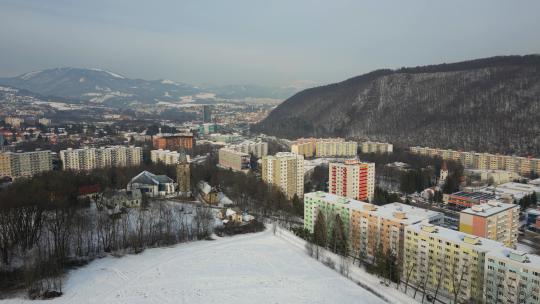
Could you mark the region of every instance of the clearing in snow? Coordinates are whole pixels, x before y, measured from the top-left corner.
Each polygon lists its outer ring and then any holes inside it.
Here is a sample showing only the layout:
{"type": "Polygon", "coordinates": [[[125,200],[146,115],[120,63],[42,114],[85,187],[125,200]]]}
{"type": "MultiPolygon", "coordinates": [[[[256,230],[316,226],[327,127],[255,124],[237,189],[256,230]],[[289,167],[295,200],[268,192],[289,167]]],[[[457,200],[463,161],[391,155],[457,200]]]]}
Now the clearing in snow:
{"type": "MultiPolygon", "coordinates": [[[[108,257],[93,262],[87,266],[70,272],[64,285],[64,296],[46,302],[49,303],[233,303],[237,304],[248,303],[356,303],[377,304],[386,302],[305,254],[303,250],[272,234],[271,229],[264,232],[224,238],[213,241],[204,241],[182,244],[166,248],[149,249],[138,255],[131,255],[120,258],[108,257]]],[[[29,300],[11,299],[2,303],[34,303],[29,300]]]]}

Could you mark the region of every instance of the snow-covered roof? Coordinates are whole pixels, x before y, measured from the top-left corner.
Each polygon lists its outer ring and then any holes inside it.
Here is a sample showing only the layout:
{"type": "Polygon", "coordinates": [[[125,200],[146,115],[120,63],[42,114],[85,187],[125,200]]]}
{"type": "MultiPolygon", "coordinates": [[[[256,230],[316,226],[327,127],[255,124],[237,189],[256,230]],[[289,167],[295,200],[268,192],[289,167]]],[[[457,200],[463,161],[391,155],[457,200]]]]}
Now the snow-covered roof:
{"type": "Polygon", "coordinates": [[[156,175],[152,173],[147,171],[143,171],[132,179],[130,183],[148,184],[159,185],[159,184],[170,183],[174,182],[172,179],[165,175],[156,175]]]}
{"type": "Polygon", "coordinates": [[[411,231],[423,234],[429,234],[429,235],[446,241],[473,249],[479,252],[494,252],[505,246],[502,243],[492,240],[450,229],[439,226],[436,226],[424,223],[417,223],[419,224],[410,225],[405,228],[407,231],[411,231]],[[423,227],[434,228],[432,229],[423,229],[423,227]],[[466,240],[473,240],[476,242],[471,242],[466,240]]]}
{"type": "Polygon", "coordinates": [[[508,210],[512,208],[518,208],[518,205],[499,202],[500,201],[489,201],[489,202],[473,206],[473,207],[465,209],[461,211],[463,213],[486,217],[508,210]]]}

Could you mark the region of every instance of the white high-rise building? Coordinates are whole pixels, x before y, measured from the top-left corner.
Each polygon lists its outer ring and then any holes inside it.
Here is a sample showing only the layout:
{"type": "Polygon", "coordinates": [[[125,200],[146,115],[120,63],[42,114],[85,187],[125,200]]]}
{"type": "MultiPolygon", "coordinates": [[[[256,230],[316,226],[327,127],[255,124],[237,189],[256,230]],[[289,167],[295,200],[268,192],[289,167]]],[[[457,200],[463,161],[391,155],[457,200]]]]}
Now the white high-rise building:
{"type": "Polygon", "coordinates": [[[128,146],[113,146],[109,147],[93,148],[70,149],[60,151],[60,159],[62,160],[64,170],[73,170],[77,171],[86,170],[90,170],[98,168],[115,167],[124,167],[141,165],[142,157],[142,150],[140,147],[128,146]]]}
{"type": "Polygon", "coordinates": [[[273,156],[264,156],[262,159],[262,178],[266,183],[277,186],[279,188],[285,193],[288,198],[292,198],[295,194],[300,198],[302,198],[304,193],[304,156],[288,152],[280,152],[273,156]]]}
{"type": "MultiPolygon", "coordinates": [[[[172,151],[168,150],[159,149],[157,150],[152,150],[151,153],[151,162],[154,163],[162,162],[166,165],[174,165],[178,164],[180,159],[181,160],[184,156],[184,154],[176,151],[172,151]]],[[[188,163],[190,162],[190,157],[189,155],[185,155],[186,158],[188,163]]]]}
{"type": "Polygon", "coordinates": [[[235,145],[231,145],[227,146],[227,148],[235,151],[244,153],[249,154],[253,154],[255,157],[260,158],[267,155],[268,153],[268,144],[265,142],[243,141],[245,142],[243,142],[235,145]]]}

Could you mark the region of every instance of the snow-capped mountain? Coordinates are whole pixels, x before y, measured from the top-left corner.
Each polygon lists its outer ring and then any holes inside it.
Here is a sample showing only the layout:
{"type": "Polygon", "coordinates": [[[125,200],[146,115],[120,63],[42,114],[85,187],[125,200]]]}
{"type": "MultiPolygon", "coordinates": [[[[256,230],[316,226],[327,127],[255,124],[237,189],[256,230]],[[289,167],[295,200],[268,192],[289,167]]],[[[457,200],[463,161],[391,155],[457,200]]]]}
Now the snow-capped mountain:
{"type": "Polygon", "coordinates": [[[201,93],[199,89],[189,85],[170,81],[160,80],[150,81],[139,79],[130,79],[119,74],[104,70],[96,69],[66,68],[57,68],[41,71],[35,71],[11,78],[0,79],[0,84],[21,88],[47,96],[56,96],[98,103],[116,104],[118,105],[135,102],[146,103],[153,103],[159,101],[167,101],[178,100],[183,96],[201,93]]]}
{"type": "Polygon", "coordinates": [[[132,79],[117,73],[99,69],[68,68],[57,68],[31,72],[10,78],[0,78],[0,85],[6,85],[34,92],[46,96],[53,96],[67,98],[77,101],[84,101],[122,107],[132,105],[136,103],[179,102],[183,100],[220,99],[232,99],[239,100],[247,98],[267,98],[283,100],[293,95],[297,91],[292,88],[267,87],[251,85],[209,86],[196,86],[165,79],[154,80],[132,79]]]}

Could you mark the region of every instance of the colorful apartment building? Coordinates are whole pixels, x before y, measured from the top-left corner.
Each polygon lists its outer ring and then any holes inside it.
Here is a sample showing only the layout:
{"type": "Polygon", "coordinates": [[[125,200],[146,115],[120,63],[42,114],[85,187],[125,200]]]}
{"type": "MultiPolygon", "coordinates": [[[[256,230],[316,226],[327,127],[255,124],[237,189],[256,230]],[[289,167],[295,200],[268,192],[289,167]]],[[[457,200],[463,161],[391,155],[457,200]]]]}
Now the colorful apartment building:
{"type": "MultiPolygon", "coordinates": [[[[316,217],[320,209],[323,213],[327,222],[331,224],[336,215],[339,214],[344,224],[344,227],[347,232],[349,231],[349,225],[350,213],[353,206],[358,209],[362,209],[367,203],[319,191],[318,192],[306,193],[304,196],[304,228],[313,233],[316,217]]],[[[330,226],[327,230],[331,230],[330,226]]]]}
{"type": "Polygon", "coordinates": [[[484,279],[486,254],[491,251],[499,250],[503,245],[499,242],[425,223],[421,223],[405,227],[404,255],[402,279],[412,286],[425,286],[426,291],[432,294],[438,289],[438,294],[442,297],[453,300],[456,295],[458,303],[481,303],[484,297],[484,279]]]}
{"type": "Polygon", "coordinates": [[[195,144],[195,140],[192,133],[181,133],[180,134],[168,135],[156,135],[153,139],[153,143],[154,149],[158,149],[178,151],[188,151],[192,150],[195,144]]]}
{"type": "Polygon", "coordinates": [[[342,163],[333,162],[329,164],[329,192],[341,196],[363,201],[372,201],[373,199],[375,186],[375,163],[369,163],[361,162],[358,160],[347,160],[342,163]]]}
{"type": "Polygon", "coordinates": [[[519,205],[513,204],[507,204],[496,201],[490,201],[487,203],[475,205],[470,208],[465,209],[460,212],[459,231],[501,242],[506,246],[514,249],[517,243],[519,215],[519,205]]]}
{"type": "Polygon", "coordinates": [[[340,214],[343,221],[347,226],[349,244],[352,255],[358,256],[362,253],[366,258],[373,259],[380,245],[385,252],[389,250],[395,253],[401,261],[404,236],[404,227],[424,221],[442,225],[444,216],[440,213],[399,203],[395,203],[379,206],[329,193],[318,192],[304,194],[304,227],[312,233],[318,211],[322,210],[326,220],[330,219],[330,227],[335,214],[340,214]]]}
{"type": "Polygon", "coordinates": [[[262,157],[262,180],[271,185],[278,187],[289,199],[293,198],[295,194],[300,198],[302,198],[304,194],[304,156],[288,152],[280,152],[273,156],[269,155],[262,157]]]}
{"type": "Polygon", "coordinates": [[[515,303],[534,304],[540,304],[540,257],[538,256],[501,247],[495,250],[488,252],[485,257],[485,278],[484,282],[485,290],[485,303],[494,303],[511,304],[515,303]]]}

